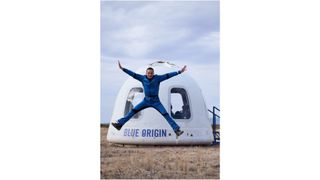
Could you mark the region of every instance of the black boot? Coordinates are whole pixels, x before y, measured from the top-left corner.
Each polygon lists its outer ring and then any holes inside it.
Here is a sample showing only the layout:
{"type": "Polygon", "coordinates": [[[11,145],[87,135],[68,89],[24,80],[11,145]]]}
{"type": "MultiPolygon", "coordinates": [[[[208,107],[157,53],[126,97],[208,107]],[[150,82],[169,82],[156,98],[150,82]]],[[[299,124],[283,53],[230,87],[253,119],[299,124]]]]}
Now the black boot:
{"type": "Polygon", "coordinates": [[[114,123],[116,122],[112,123],[111,124],[118,130],[120,130],[122,127],[123,126],[118,123],[114,123]]]}
{"type": "Polygon", "coordinates": [[[177,137],[184,133],[184,131],[182,131],[179,129],[175,131],[175,132],[177,136],[177,137]]]}

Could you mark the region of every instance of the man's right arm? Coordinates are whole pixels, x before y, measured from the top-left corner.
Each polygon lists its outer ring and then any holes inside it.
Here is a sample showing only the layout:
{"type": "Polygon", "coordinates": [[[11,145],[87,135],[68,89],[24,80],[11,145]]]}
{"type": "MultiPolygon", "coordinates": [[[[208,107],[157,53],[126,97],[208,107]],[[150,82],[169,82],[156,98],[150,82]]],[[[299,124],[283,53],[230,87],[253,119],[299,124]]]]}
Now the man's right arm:
{"type": "Polygon", "coordinates": [[[132,77],[140,81],[142,81],[143,77],[142,75],[138,74],[135,73],[130,70],[127,69],[122,67],[122,66],[119,60],[118,61],[118,65],[120,69],[132,77]]]}
{"type": "Polygon", "coordinates": [[[124,68],[122,68],[123,71],[135,79],[140,80],[138,81],[142,81],[143,77],[143,75],[138,74],[128,69],[124,68]]]}

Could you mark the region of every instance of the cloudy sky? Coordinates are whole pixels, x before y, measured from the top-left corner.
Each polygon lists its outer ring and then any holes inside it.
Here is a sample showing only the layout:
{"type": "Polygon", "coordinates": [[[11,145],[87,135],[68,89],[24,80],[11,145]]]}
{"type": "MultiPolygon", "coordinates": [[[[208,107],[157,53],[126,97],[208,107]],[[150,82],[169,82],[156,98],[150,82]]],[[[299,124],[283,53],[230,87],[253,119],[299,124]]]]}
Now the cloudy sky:
{"type": "Polygon", "coordinates": [[[101,1],[101,123],[108,123],[111,117],[116,96],[121,86],[128,77],[128,76],[117,68],[117,60],[119,59],[124,67],[135,70],[142,66],[158,60],[164,60],[169,61],[181,67],[187,65],[188,72],[197,82],[202,90],[208,108],[214,106],[220,107],[219,89],[220,85],[219,80],[219,39],[220,35],[219,16],[219,1],[113,1],[101,1]]]}

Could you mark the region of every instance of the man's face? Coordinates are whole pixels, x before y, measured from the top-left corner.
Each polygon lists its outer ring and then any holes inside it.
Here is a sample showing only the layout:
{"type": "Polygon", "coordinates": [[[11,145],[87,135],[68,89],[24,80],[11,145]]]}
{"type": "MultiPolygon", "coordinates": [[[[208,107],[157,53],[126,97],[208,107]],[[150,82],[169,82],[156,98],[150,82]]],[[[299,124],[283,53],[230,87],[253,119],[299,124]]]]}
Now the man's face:
{"type": "Polygon", "coordinates": [[[150,70],[146,70],[146,75],[148,79],[152,79],[154,75],[154,71],[149,69],[150,70]]]}

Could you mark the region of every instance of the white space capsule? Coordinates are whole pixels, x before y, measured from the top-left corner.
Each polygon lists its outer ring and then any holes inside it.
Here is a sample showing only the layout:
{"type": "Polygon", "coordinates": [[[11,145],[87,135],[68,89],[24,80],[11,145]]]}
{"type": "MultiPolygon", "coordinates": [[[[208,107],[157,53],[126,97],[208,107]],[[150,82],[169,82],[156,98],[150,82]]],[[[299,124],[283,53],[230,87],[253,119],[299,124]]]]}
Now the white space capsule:
{"type": "MultiPolygon", "coordinates": [[[[141,111],[131,118],[119,131],[110,124],[107,136],[107,140],[112,143],[129,144],[175,145],[210,144],[213,142],[213,136],[211,122],[209,118],[207,108],[201,90],[193,78],[189,76],[187,72],[185,72],[162,82],[160,83],[159,96],[161,102],[169,114],[185,133],[181,134],[178,138],[164,117],[156,110],[152,108],[147,108],[141,111]]],[[[112,116],[111,121],[112,123],[124,116],[136,105],[144,98],[143,88],[141,82],[129,77],[125,82],[121,88],[116,99],[112,116]]],[[[159,61],[143,67],[134,72],[144,75],[147,68],[152,67],[156,74],[160,75],[170,72],[177,71],[181,69],[177,66],[168,62],[159,61]]]]}

